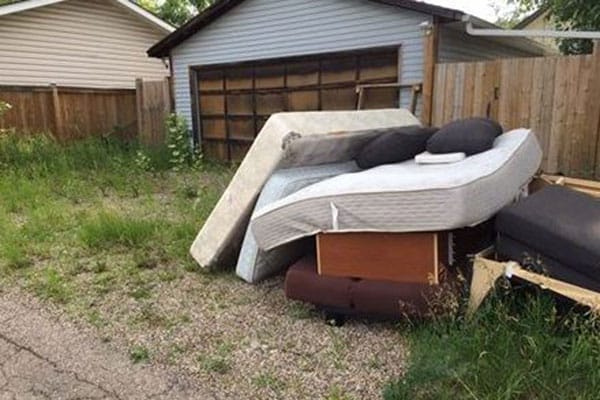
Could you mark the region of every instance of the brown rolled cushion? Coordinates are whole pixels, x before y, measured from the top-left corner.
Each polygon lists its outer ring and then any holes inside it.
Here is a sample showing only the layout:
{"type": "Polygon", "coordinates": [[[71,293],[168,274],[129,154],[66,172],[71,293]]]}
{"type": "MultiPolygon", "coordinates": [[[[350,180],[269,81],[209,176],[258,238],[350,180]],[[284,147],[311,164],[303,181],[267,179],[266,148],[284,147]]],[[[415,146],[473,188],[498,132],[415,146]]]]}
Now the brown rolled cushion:
{"type": "Polygon", "coordinates": [[[326,308],[332,308],[362,315],[370,315],[380,317],[400,318],[404,316],[426,316],[429,312],[428,297],[437,291],[442,290],[440,286],[433,286],[425,284],[401,283],[320,276],[317,272],[315,257],[305,257],[288,269],[285,282],[285,293],[288,298],[309,303],[326,308]]]}

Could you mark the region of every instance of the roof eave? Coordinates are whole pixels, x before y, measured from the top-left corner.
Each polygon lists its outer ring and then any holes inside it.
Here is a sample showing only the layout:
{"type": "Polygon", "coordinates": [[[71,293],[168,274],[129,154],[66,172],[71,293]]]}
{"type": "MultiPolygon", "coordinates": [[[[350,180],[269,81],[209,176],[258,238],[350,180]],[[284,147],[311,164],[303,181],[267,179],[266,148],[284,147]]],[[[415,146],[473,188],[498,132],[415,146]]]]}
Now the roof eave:
{"type": "Polygon", "coordinates": [[[151,47],[147,52],[150,57],[163,58],[169,56],[171,49],[193,35],[197,32],[228,11],[245,0],[222,0],[218,1],[198,15],[191,19],[175,31],[151,47]]]}
{"type": "MultiPolygon", "coordinates": [[[[245,0],[220,0],[195,17],[171,34],[151,47],[146,53],[151,57],[162,58],[169,56],[171,50],[219,17],[245,0]]],[[[460,21],[465,14],[460,11],[433,5],[413,0],[369,0],[371,1],[391,6],[398,7],[436,16],[447,21],[460,21]]]]}

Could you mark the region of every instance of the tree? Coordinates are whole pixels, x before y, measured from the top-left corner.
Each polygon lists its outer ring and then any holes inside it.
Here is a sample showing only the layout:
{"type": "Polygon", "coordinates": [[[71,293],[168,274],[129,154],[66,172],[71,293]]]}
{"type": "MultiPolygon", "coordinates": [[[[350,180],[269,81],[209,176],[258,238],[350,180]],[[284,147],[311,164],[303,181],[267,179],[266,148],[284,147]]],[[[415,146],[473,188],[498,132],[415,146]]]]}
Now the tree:
{"type": "MultiPolygon", "coordinates": [[[[600,2],[597,0],[508,0],[508,3],[517,4],[521,9],[531,11],[544,7],[549,7],[551,17],[555,24],[557,29],[563,30],[600,31],[600,2]]],[[[591,53],[593,49],[593,44],[591,40],[571,39],[563,39],[559,41],[559,46],[562,52],[566,54],[584,54],[591,53]]]]}
{"type": "Polygon", "coordinates": [[[212,4],[215,0],[142,0],[137,0],[137,4],[155,13],[161,18],[175,26],[181,26],[191,18],[212,4]]]}

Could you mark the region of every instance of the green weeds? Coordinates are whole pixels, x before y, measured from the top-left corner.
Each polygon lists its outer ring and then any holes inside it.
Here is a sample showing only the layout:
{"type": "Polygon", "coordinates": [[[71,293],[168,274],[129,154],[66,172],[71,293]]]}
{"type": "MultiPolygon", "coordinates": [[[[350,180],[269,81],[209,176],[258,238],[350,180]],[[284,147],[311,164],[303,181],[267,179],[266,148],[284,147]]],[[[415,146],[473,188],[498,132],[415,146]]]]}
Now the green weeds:
{"type": "Polygon", "coordinates": [[[413,328],[410,333],[411,355],[409,369],[405,377],[391,382],[384,390],[385,400],[414,399],[561,399],[596,399],[600,390],[600,338],[595,321],[586,316],[571,312],[559,313],[552,298],[545,293],[513,292],[506,294],[499,293],[495,298],[488,300],[473,319],[449,318],[413,328]]]}

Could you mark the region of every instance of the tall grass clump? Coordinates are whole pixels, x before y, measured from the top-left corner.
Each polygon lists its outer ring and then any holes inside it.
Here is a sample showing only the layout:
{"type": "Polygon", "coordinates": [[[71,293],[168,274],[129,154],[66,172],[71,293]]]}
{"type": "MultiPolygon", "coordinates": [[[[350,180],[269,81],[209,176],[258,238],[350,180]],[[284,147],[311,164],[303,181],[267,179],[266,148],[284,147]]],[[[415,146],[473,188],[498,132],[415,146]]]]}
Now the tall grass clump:
{"type": "Polygon", "coordinates": [[[388,400],[411,399],[597,399],[600,389],[600,339],[595,319],[572,311],[560,314],[553,298],[546,293],[521,291],[517,293],[500,293],[486,302],[473,319],[458,317],[442,319],[426,325],[413,327],[409,333],[411,353],[409,367],[405,377],[390,382],[384,391],[384,398],[388,400]]]}
{"type": "Polygon", "coordinates": [[[160,226],[158,222],[146,219],[124,216],[107,212],[102,212],[97,215],[85,221],[81,224],[79,235],[82,242],[90,248],[101,249],[109,249],[116,246],[121,246],[129,248],[140,248],[149,243],[158,235],[160,226]]]}

